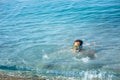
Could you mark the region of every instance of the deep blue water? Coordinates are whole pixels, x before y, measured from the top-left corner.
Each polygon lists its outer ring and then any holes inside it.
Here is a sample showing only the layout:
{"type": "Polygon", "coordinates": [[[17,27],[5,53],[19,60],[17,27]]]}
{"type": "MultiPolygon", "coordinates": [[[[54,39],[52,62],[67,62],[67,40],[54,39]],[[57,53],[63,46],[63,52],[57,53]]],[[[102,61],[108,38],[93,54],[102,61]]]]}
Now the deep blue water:
{"type": "Polygon", "coordinates": [[[120,77],[120,20],[120,0],[46,0],[48,1],[42,0],[0,0],[0,70],[10,72],[19,72],[21,73],[25,71],[34,72],[40,75],[53,77],[54,76],[58,77],[60,76],[64,77],[77,79],[88,80],[98,79],[103,80],[118,80],[120,77]],[[86,50],[82,53],[88,54],[93,53],[97,55],[97,57],[91,59],[89,56],[82,56],[82,58],[80,54],[72,52],[72,46],[75,39],[82,39],[84,42],[84,47],[82,47],[86,50]]]}

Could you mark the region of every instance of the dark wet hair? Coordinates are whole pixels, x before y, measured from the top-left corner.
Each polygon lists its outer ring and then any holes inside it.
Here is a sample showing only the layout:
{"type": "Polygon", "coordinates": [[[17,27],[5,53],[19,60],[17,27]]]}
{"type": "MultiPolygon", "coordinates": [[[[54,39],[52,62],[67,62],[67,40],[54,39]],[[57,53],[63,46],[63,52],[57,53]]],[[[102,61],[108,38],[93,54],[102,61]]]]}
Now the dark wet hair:
{"type": "Polygon", "coordinates": [[[80,42],[80,45],[84,44],[83,43],[83,41],[78,39],[73,42],[75,43],[76,42],[80,42]]]}

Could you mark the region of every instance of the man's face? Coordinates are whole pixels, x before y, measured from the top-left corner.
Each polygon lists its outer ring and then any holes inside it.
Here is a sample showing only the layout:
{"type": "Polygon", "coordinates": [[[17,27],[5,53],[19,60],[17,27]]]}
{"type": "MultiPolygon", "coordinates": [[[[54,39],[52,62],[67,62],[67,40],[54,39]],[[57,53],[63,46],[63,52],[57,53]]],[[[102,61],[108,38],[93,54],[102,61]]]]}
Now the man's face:
{"type": "Polygon", "coordinates": [[[75,42],[74,44],[75,46],[79,46],[80,44],[80,42],[75,42]]]}

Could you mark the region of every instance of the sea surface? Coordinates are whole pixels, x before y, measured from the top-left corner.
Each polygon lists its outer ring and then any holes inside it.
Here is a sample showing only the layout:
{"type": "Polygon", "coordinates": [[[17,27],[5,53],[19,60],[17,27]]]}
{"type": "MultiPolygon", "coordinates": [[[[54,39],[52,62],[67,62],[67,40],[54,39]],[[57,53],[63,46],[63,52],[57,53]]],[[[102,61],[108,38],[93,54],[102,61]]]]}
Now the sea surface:
{"type": "Polygon", "coordinates": [[[120,80],[120,0],[0,0],[0,71],[6,74],[15,76],[18,73],[25,74],[26,76],[29,75],[24,72],[29,72],[32,77],[32,75],[36,76],[57,77],[61,79],[80,80],[120,80]],[[73,43],[75,39],[80,39],[84,41],[83,47],[84,51],[79,53],[72,52],[73,43]],[[12,74],[17,73],[14,75],[12,74]]]}

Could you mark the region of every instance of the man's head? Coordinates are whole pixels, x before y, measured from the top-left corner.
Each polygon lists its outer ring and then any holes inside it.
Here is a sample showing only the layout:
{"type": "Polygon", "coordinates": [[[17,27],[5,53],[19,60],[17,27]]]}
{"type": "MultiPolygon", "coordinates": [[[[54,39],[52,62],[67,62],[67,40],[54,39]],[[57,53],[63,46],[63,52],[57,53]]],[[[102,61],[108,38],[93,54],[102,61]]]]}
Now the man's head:
{"type": "Polygon", "coordinates": [[[78,46],[82,46],[83,42],[82,40],[75,40],[74,43],[74,45],[78,46]]]}
{"type": "Polygon", "coordinates": [[[82,48],[83,41],[81,40],[76,40],[74,41],[73,50],[76,51],[80,51],[82,48]]]}

